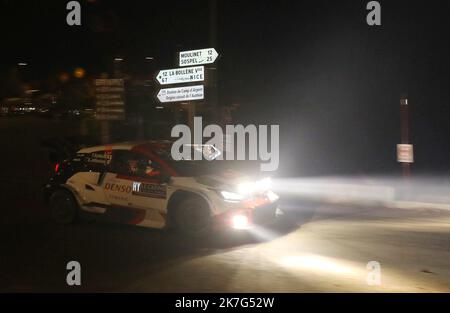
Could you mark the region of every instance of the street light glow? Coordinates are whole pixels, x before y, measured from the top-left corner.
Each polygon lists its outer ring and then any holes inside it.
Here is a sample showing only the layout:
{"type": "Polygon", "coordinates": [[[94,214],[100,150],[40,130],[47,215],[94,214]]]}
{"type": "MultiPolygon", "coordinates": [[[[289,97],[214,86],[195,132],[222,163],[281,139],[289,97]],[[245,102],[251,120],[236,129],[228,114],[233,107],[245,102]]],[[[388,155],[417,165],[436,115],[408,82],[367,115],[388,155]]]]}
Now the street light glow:
{"type": "Polygon", "coordinates": [[[85,75],[85,70],[83,68],[79,67],[75,69],[74,72],[74,76],[77,78],[83,78],[85,75]]]}

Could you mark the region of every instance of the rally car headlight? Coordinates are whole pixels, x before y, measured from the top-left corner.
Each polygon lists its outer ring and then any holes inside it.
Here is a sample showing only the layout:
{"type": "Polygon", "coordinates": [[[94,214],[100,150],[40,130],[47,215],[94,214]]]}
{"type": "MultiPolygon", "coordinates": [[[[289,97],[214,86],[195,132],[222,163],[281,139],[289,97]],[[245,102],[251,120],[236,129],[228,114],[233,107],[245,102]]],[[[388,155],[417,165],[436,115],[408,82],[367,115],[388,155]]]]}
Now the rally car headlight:
{"type": "Polygon", "coordinates": [[[225,200],[234,201],[239,201],[244,199],[245,197],[245,196],[239,193],[232,192],[226,191],[220,191],[220,193],[225,200]]]}
{"type": "Polygon", "coordinates": [[[279,196],[273,192],[272,191],[268,191],[267,194],[268,199],[272,202],[274,202],[278,200],[279,198],[279,196]]]}
{"type": "Polygon", "coordinates": [[[242,194],[249,194],[253,192],[255,188],[255,184],[252,182],[242,182],[244,183],[240,183],[237,187],[239,193],[242,194]]]}
{"type": "Polygon", "coordinates": [[[243,229],[247,228],[249,223],[248,218],[247,216],[243,215],[234,215],[232,219],[232,227],[236,229],[243,229]]]}

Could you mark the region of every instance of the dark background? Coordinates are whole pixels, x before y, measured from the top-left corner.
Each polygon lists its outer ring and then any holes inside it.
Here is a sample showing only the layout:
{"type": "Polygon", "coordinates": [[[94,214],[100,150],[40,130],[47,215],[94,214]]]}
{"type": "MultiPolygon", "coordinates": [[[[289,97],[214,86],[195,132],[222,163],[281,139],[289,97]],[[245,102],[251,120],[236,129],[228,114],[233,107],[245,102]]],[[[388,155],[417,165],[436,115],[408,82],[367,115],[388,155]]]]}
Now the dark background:
{"type": "MultiPolygon", "coordinates": [[[[411,116],[411,135],[415,150],[414,172],[441,172],[449,169],[450,149],[449,99],[450,91],[449,7],[446,1],[415,2],[411,1],[380,1],[382,26],[366,25],[366,1],[218,1],[217,41],[220,104],[238,103],[240,107],[234,115],[235,122],[280,125],[280,175],[400,173],[394,147],[400,140],[399,119],[399,97],[408,94],[411,116]]],[[[0,95],[9,97],[8,74],[21,59],[29,62],[26,79],[42,81],[52,89],[52,80],[59,72],[83,66],[91,78],[104,71],[111,71],[113,57],[120,56],[126,60],[126,71],[134,75],[152,77],[154,70],[175,67],[176,51],[209,47],[210,27],[209,1],[80,1],[82,8],[82,26],[69,27],[66,23],[66,1],[5,1],[1,1],[0,35],[2,39],[2,54],[0,72],[0,95]],[[143,60],[146,55],[155,56],[155,63],[149,67],[143,60]]]]}

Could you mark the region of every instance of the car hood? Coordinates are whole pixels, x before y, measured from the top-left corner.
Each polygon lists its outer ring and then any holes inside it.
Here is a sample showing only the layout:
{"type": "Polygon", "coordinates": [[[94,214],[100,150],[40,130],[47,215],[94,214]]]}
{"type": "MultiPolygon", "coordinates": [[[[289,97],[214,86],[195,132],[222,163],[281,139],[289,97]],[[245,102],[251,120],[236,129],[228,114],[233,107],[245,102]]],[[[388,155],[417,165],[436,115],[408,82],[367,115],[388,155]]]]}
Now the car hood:
{"type": "Polygon", "coordinates": [[[235,187],[241,182],[249,180],[248,176],[238,172],[230,170],[219,172],[216,174],[211,174],[194,177],[197,182],[208,187],[218,189],[224,188],[235,187]]]}

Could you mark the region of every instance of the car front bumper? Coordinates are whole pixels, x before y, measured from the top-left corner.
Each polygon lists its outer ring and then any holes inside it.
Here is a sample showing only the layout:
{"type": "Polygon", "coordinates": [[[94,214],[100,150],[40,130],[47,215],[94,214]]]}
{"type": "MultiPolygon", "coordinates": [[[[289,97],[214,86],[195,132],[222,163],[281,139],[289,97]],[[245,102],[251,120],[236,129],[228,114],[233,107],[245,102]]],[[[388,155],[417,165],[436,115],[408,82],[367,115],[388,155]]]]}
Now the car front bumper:
{"type": "Polygon", "coordinates": [[[276,202],[267,203],[253,207],[248,207],[240,209],[236,209],[230,210],[220,215],[214,217],[214,224],[215,228],[231,228],[243,230],[252,228],[256,226],[268,224],[276,220],[281,213],[278,201],[274,201],[276,202]],[[236,221],[239,221],[239,225],[236,225],[236,221]]]}

